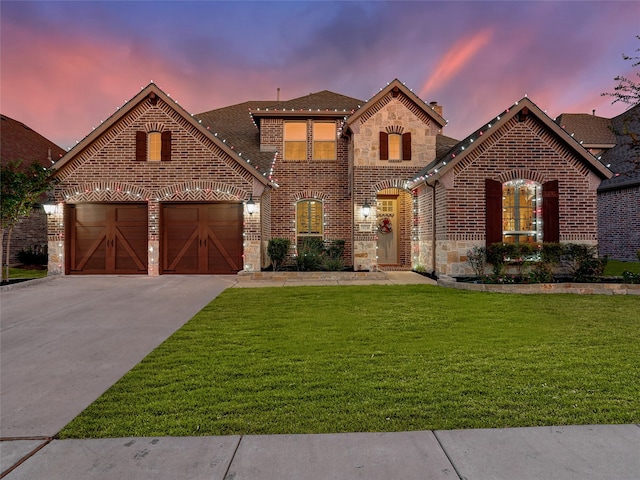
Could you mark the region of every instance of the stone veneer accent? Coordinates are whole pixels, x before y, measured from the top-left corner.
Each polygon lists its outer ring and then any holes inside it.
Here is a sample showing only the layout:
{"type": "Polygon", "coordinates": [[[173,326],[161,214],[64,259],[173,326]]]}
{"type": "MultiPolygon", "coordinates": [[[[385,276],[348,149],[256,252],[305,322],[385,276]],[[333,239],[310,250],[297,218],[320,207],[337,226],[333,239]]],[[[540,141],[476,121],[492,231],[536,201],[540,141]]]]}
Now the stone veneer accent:
{"type": "Polygon", "coordinates": [[[640,295],[640,285],[636,284],[582,283],[556,283],[534,284],[520,285],[522,284],[506,284],[502,285],[486,284],[478,284],[459,282],[446,278],[442,278],[437,281],[439,286],[464,290],[504,293],[531,294],[565,294],[569,293],[574,294],[629,295],[640,295]]]}

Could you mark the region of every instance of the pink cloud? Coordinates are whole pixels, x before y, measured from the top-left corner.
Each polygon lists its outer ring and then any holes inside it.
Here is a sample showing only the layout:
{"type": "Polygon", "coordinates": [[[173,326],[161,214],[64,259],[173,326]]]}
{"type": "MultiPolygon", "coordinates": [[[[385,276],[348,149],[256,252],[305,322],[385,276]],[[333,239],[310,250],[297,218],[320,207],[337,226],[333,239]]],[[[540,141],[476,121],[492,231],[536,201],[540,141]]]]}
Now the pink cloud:
{"type": "Polygon", "coordinates": [[[489,42],[493,34],[493,29],[486,28],[468,37],[463,37],[447,50],[427,80],[423,85],[420,91],[421,96],[438,88],[447,82],[468,64],[471,59],[475,56],[477,52],[489,42]]]}

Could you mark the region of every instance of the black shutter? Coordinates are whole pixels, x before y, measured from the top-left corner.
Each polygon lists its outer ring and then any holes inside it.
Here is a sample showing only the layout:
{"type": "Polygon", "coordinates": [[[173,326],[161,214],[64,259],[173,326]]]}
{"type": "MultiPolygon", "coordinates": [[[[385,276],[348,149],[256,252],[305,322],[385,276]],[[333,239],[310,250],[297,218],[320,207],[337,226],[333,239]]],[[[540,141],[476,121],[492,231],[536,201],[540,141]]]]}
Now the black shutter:
{"type": "Polygon", "coordinates": [[[147,136],[146,132],[142,131],[136,131],[136,148],[135,161],[147,161],[147,136]]]}
{"type": "Polygon", "coordinates": [[[161,161],[171,161],[171,131],[163,131],[161,135],[161,161]]]}
{"type": "Polygon", "coordinates": [[[385,132],[381,131],[379,137],[380,156],[380,160],[388,160],[389,156],[388,145],[388,134],[385,132]]]}
{"type": "Polygon", "coordinates": [[[502,243],[502,186],[501,182],[489,179],[485,179],[485,192],[486,214],[486,245],[487,247],[494,243],[502,243]]]}
{"type": "Polygon", "coordinates": [[[411,160],[411,134],[412,133],[408,132],[402,134],[402,160],[405,161],[411,160]]]}
{"type": "Polygon", "coordinates": [[[559,202],[558,181],[554,180],[542,184],[542,214],[543,242],[552,243],[557,243],[560,241],[559,228],[559,202]]]}

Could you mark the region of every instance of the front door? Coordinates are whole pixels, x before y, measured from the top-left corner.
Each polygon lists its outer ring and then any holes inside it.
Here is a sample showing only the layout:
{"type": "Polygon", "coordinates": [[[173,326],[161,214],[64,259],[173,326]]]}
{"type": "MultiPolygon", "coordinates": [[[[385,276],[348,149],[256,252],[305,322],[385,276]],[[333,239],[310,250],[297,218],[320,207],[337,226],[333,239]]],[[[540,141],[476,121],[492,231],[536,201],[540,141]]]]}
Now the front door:
{"type": "Polygon", "coordinates": [[[398,265],[398,224],[398,200],[397,196],[378,196],[377,201],[377,231],[378,239],[377,246],[378,264],[385,265],[398,265]]]}
{"type": "Polygon", "coordinates": [[[235,274],[243,268],[242,253],[242,204],[233,203],[218,203],[214,204],[165,204],[162,208],[162,272],[166,274],[170,273],[183,274],[235,274]]]}
{"type": "Polygon", "coordinates": [[[147,274],[147,221],[147,204],[94,204],[71,204],[67,206],[69,228],[68,235],[70,239],[67,256],[68,273],[73,274],[147,274]]]}

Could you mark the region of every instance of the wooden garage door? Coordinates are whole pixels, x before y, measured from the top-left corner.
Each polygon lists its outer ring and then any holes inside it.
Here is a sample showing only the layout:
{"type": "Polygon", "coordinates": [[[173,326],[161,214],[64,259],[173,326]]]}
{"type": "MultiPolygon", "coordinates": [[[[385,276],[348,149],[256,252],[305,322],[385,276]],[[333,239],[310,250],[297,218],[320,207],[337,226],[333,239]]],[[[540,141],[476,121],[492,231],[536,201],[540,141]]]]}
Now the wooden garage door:
{"type": "Polygon", "coordinates": [[[235,274],[243,268],[242,255],[242,204],[164,204],[162,208],[162,236],[161,240],[163,273],[193,274],[235,274]]]}
{"type": "Polygon", "coordinates": [[[70,232],[69,250],[67,254],[69,274],[147,274],[147,204],[78,204],[68,206],[70,232]]]}

